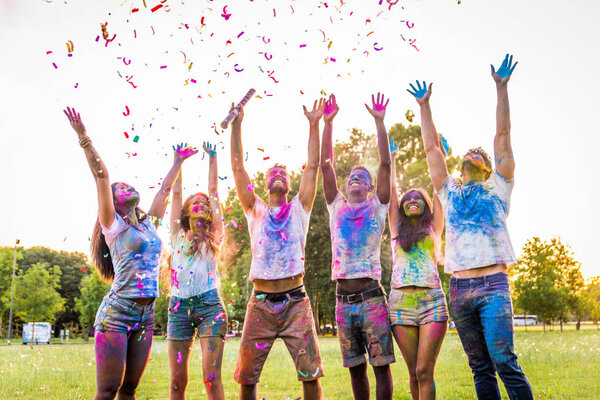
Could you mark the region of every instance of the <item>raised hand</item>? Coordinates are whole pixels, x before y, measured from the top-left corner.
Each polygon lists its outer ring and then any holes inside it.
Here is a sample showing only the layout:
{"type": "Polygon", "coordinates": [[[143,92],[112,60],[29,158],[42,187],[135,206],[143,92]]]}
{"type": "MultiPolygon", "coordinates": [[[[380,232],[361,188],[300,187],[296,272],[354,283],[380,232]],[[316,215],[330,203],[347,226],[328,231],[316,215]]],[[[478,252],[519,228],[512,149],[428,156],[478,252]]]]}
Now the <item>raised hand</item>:
{"type": "Polygon", "coordinates": [[[383,120],[385,116],[386,107],[389,102],[389,98],[386,102],[384,96],[378,92],[376,100],[373,94],[372,97],[372,108],[365,103],[365,106],[369,112],[375,119],[379,119],[383,120]]]}
{"type": "Polygon", "coordinates": [[[212,145],[208,142],[203,142],[203,148],[205,152],[210,156],[208,157],[212,157],[216,155],[216,144],[212,144],[212,145]]]}
{"type": "Polygon", "coordinates": [[[507,53],[499,69],[496,71],[493,65],[491,65],[491,71],[493,79],[497,83],[503,83],[503,84],[507,83],[518,62],[512,64],[513,56],[508,54],[507,53]]]}
{"type": "Polygon", "coordinates": [[[73,108],[66,107],[67,109],[63,111],[69,120],[72,127],[76,132],[80,140],[86,136],[86,129],[82,121],[79,113],[73,108]]]}
{"type": "Polygon", "coordinates": [[[327,123],[331,123],[339,110],[339,108],[336,102],[335,94],[331,94],[325,104],[324,113],[324,121],[327,123]]]}
{"type": "Polygon", "coordinates": [[[392,158],[394,158],[397,152],[395,151],[398,149],[399,145],[399,143],[395,145],[394,144],[394,137],[392,136],[390,140],[390,152],[392,156],[392,158]]]}
{"type": "Polygon", "coordinates": [[[423,81],[423,87],[421,84],[417,79],[416,83],[417,85],[416,89],[413,84],[409,84],[413,91],[406,89],[410,94],[414,96],[418,104],[422,104],[429,101],[431,94],[432,87],[432,83],[430,83],[428,88],[426,83],[427,82],[423,81]]]}
{"type": "MultiPolygon", "coordinates": [[[[239,107],[237,108],[238,112],[238,115],[233,119],[232,124],[235,125],[240,126],[244,117],[244,112],[243,107],[239,107]]],[[[231,107],[229,111],[230,113],[235,107],[235,103],[232,103],[231,107]]]]}
{"type": "Polygon", "coordinates": [[[198,153],[198,151],[195,147],[188,146],[186,142],[185,144],[181,143],[176,146],[173,146],[173,147],[175,158],[179,158],[182,162],[183,161],[193,155],[198,153]]]}
{"type": "Polygon", "coordinates": [[[313,109],[309,112],[303,104],[304,113],[307,118],[311,124],[318,122],[323,115],[325,108],[326,102],[324,98],[320,98],[319,101],[315,100],[313,105],[313,109]]]}

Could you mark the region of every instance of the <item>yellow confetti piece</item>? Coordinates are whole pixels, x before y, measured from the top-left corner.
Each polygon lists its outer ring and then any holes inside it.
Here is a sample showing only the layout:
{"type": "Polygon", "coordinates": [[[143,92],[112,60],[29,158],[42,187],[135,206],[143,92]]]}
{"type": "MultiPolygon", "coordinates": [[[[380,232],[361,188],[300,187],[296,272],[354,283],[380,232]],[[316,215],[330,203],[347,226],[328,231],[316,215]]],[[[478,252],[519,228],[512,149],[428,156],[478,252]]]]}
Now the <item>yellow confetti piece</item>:
{"type": "Polygon", "coordinates": [[[411,110],[407,110],[405,114],[406,119],[410,122],[412,123],[415,115],[411,110]]]}
{"type": "Polygon", "coordinates": [[[322,90],[320,91],[321,95],[326,96],[327,96],[325,92],[322,90]]]}
{"type": "Polygon", "coordinates": [[[330,49],[332,45],[332,41],[330,41],[327,47],[329,49],[330,49]]]}
{"type": "Polygon", "coordinates": [[[188,67],[188,71],[190,71],[193,65],[193,63],[192,61],[188,67]]]}

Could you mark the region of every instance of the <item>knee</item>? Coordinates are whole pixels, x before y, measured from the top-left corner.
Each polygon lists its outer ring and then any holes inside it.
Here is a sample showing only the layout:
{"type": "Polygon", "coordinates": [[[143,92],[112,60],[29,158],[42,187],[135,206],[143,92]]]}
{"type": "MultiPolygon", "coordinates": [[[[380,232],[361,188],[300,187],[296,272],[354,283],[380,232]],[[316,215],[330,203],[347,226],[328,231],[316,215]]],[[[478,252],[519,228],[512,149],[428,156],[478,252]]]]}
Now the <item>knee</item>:
{"type": "Polygon", "coordinates": [[[101,387],[98,388],[96,395],[95,394],[94,400],[104,400],[113,399],[116,397],[117,393],[119,390],[119,384],[115,384],[117,385],[105,385],[101,387]]]}
{"type": "Polygon", "coordinates": [[[220,371],[213,372],[209,371],[204,371],[203,374],[203,379],[205,387],[208,392],[210,392],[217,389],[221,387],[222,383],[221,379],[221,375],[220,371]]]}
{"type": "Polygon", "coordinates": [[[418,365],[415,369],[415,375],[416,379],[420,382],[424,382],[429,381],[433,379],[433,366],[426,364],[422,364],[424,365],[418,365]]]}
{"type": "Polygon", "coordinates": [[[352,367],[349,368],[349,370],[351,377],[356,378],[362,378],[366,376],[367,372],[367,370],[366,363],[363,363],[356,366],[352,367]]]}
{"type": "Polygon", "coordinates": [[[180,392],[184,392],[187,386],[188,381],[188,377],[187,376],[182,374],[177,374],[179,375],[173,376],[171,378],[170,385],[170,389],[172,393],[180,392]]]}

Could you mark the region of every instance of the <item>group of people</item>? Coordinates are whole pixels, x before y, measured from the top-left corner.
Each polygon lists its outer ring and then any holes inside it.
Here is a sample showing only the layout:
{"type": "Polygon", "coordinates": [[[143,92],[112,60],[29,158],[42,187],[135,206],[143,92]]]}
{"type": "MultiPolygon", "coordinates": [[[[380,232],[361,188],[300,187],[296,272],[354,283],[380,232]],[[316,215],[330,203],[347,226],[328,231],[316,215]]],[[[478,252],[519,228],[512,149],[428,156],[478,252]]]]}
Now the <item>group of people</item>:
{"type": "MultiPolygon", "coordinates": [[[[495,171],[489,156],[480,147],[469,150],[460,162],[460,181],[448,174],[445,151],[436,131],[429,102],[433,86],[418,82],[409,89],[420,107],[422,137],[434,190],[433,201],[424,189],[412,187],[399,196],[394,158],[398,146],[390,145],[384,123],[387,102],[383,95],[372,96],[372,106],[364,104],[375,121],[379,159],[376,180],[365,166],[353,166],[344,191],[338,189],[332,146],[333,121],[339,109],[334,95],[314,102],[312,109],[303,108],[309,124],[308,156],[297,195],[289,201],[290,177],[285,166],[276,164],[266,172],[267,202],[255,194],[254,187],[244,167],[241,132],[244,110],[240,106],[231,126],[231,165],[238,195],[248,223],[252,254],[249,278],[254,288],[248,301],[234,379],[239,383],[241,399],[256,399],[260,373],[276,338],[282,338],[292,358],[306,399],[322,398],[320,379],[324,374],[310,301],[303,287],[305,246],[320,167],[330,223],[332,250],[332,280],[336,282],[336,319],[343,364],[349,370],[354,399],[369,399],[370,388],[367,372],[367,357],[374,370],[377,399],[391,399],[393,388],[390,364],[395,362],[393,337],[396,341],[408,368],[412,399],[435,399],[434,367],[447,329],[448,308],[436,266],[443,261],[450,274],[450,310],[474,376],[478,399],[500,399],[496,371],[502,379],[510,399],[533,399],[532,388],[517,362],[513,342],[512,309],[507,270],[516,261],[506,226],[513,183],[514,162],[510,137],[510,118],[507,85],[516,64],[508,54],[499,69],[490,68],[497,88],[496,135],[494,141],[495,171]],[[393,268],[389,298],[381,282],[380,247],[387,217],[392,238],[393,268]],[[446,225],[445,258],[440,255],[444,220],[446,225]],[[325,121],[321,139],[319,126],[321,118],[325,121]]],[[[171,399],[185,399],[191,349],[197,336],[200,342],[204,383],[209,399],[224,399],[221,370],[228,315],[219,294],[218,254],[224,236],[223,215],[217,192],[217,155],[215,147],[205,142],[202,149],[209,155],[208,193],[195,193],[182,202],[182,163],[199,151],[187,145],[175,146],[173,163],[147,214],[139,208],[139,194],[131,185],[110,182],[108,172],[86,132],[79,113],[69,107],[65,112],[78,137],[97,185],[99,210],[92,240],[92,260],[102,278],[113,282],[99,309],[94,323],[97,378],[96,399],[133,399],[150,354],[154,316],[154,299],[159,296],[161,242],[156,231],[165,213],[171,191],[170,235],[171,247],[167,270],[171,289],[167,332],[171,399]]]]}

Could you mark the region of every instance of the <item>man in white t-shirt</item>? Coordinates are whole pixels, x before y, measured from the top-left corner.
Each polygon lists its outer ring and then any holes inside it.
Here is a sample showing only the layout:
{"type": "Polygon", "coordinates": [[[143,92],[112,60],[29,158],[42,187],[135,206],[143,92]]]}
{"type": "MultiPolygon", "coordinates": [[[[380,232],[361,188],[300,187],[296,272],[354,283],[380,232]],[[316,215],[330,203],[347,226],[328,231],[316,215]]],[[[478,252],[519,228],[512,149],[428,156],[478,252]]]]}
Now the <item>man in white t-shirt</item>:
{"type": "Polygon", "coordinates": [[[376,99],[372,97],[373,108],[365,105],[375,121],[378,142],[379,162],[376,190],[371,173],[363,166],[354,166],[347,181],[348,199],[338,190],[336,175],[333,164],[332,122],[339,109],[333,94],[325,105],[321,164],[324,192],[330,217],[330,226],[332,242],[332,280],[337,282],[336,293],[336,320],[344,367],[349,368],[354,399],[370,399],[370,387],[367,374],[366,353],[373,368],[376,381],[376,399],[392,399],[393,383],[389,364],[395,362],[386,295],[381,283],[380,246],[388,210],[391,187],[390,173],[391,161],[387,132],[384,125],[384,119],[387,103],[382,95],[378,94],[376,99]]]}
{"type": "Polygon", "coordinates": [[[316,186],[319,163],[319,121],[323,114],[325,102],[322,98],[309,112],[304,106],[304,112],[309,122],[308,159],[302,177],[298,194],[289,203],[287,198],[290,187],[290,177],[285,167],[277,164],[266,172],[266,185],[268,192],[268,204],[255,195],[252,184],[243,164],[243,153],[241,139],[241,127],[244,111],[240,107],[238,116],[232,121],[231,150],[231,160],[236,189],[246,217],[251,240],[252,256],[249,279],[255,287],[247,306],[237,365],[234,378],[240,385],[240,399],[257,399],[257,386],[264,363],[276,338],[282,338],[295,363],[298,380],[303,382],[304,399],[320,399],[322,395],[319,380],[323,373],[315,324],[310,303],[303,286],[304,266],[304,251],[310,215],[316,193],[316,186]]]}
{"type": "Polygon", "coordinates": [[[462,179],[461,183],[448,174],[445,157],[437,144],[438,138],[433,121],[429,101],[432,85],[427,88],[425,82],[409,92],[414,95],[420,107],[423,140],[433,185],[442,203],[446,224],[445,270],[452,274],[450,285],[450,310],[474,376],[475,388],[479,399],[501,399],[496,376],[497,371],[502,380],[510,399],[528,400],[533,398],[532,388],[517,361],[513,343],[512,306],[507,271],[516,261],[506,225],[512,191],[515,166],[510,139],[510,115],[507,84],[516,64],[512,65],[512,56],[507,55],[498,71],[491,67],[497,90],[496,131],[494,142],[495,163],[496,171],[492,171],[492,165],[489,156],[480,148],[470,149],[459,164],[462,179]]]}

